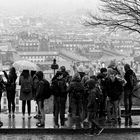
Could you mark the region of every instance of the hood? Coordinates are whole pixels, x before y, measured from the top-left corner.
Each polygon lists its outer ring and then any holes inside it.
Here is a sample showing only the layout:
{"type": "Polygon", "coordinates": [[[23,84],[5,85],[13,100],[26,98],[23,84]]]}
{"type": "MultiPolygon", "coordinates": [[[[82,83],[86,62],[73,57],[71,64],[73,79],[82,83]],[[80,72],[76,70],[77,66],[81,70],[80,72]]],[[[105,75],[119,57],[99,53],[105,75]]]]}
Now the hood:
{"type": "Polygon", "coordinates": [[[127,74],[132,75],[133,73],[134,72],[130,69],[126,71],[127,74]]]}

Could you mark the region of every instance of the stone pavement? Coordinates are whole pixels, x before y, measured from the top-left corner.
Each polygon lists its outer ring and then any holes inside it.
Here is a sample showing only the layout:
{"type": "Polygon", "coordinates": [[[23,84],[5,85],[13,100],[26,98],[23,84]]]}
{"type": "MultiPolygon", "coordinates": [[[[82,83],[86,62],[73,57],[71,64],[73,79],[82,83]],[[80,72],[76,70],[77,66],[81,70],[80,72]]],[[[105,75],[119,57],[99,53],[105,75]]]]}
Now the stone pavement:
{"type": "MultiPolygon", "coordinates": [[[[38,120],[34,119],[35,114],[32,114],[32,118],[30,120],[26,114],[25,119],[22,119],[22,115],[21,114],[17,114],[16,113],[15,118],[10,118],[9,119],[8,114],[1,114],[1,121],[3,122],[3,126],[0,128],[0,132],[1,134],[4,133],[8,134],[12,133],[20,133],[18,134],[24,133],[22,134],[29,133],[35,133],[33,134],[40,133],[38,134],[45,133],[55,133],[53,134],[62,133],[66,133],[71,134],[76,133],[80,133],[80,134],[89,132],[89,129],[87,128],[75,128],[71,127],[70,120],[69,116],[68,119],[66,122],[66,128],[54,128],[53,119],[53,115],[51,114],[46,114],[45,119],[45,127],[41,128],[36,127],[36,122],[37,124],[38,120]]],[[[136,116],[132,116],[132,120],[133,122],[131,126],[125,126],[125,119],[123,116],[121,119],[121,123],[119,124],[110,123],[106,123],[104,119],[101,119],[98,121],[101,127],[105,128],[103,132],[104,133],[123,133],[136,132],[140,132],[140,116],[138,115],[136,116]]]]}

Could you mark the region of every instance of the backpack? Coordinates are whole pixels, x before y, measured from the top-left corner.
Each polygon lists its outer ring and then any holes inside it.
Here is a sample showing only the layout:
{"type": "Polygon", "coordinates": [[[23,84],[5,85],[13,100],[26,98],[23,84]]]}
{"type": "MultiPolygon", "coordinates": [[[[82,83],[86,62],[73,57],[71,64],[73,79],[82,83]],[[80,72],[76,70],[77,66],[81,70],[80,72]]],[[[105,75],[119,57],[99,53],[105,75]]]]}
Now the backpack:
{"type": "Polygon", "coordinates": [[[44,95],[45,100],[46,99],[50,98],[51,94],[50,83],[45,79],[41,80],[43,81],[44,87],[43,91],[44,95]]]}
{"type": "Polygon", "coordinates": [[[77,84],[74,88],[72,92],[73,92],[74,97],[78,99],[79,98],[81,98],[84,94],[84,88],[81,83],[77,83],[77,84]]]}
{"type": "Polygon", "coordinates": [[[32,86],[31,79],[29,78],[27,79],[23,78],[22,85],[22,92],[26,94],[29,94],[32,90],[32,86]]]}
{"type": "Polygon", "coordinates": [[[62,79],[58,81],[58,84],[59,90],[61,94],[66,93],[66,89],[67,89],[66,83],[64,79],[62,79]]]}
{"type": "Polygon", "coordinates": [[[133,88],[136,86],[138,81],[135,73],[133,71],[133,73],[130,77],[130,81],[133,88]]]}

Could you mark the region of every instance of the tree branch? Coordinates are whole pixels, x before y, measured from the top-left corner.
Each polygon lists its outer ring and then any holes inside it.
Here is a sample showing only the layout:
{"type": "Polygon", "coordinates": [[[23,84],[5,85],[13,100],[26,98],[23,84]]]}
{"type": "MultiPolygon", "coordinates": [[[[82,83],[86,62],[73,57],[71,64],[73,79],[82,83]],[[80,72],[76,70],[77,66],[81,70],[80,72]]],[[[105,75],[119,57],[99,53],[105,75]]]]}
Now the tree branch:
{"type": "Polygon", "coordinates": [[[91,26],[95,27],[100,26],[106,26],[111,30],[115,31],[117,30],[121,30],[133,32],[137,32],[140,33],[140,0],[100,0],[102,3],[103,4],[101,10],[100,8],[101,13],[105,13],[101,15],[103,16],[96,16],[90,13],[89,14],[89,19],[87,20],[85,20],[84,25],[87,26],[91,26]]]}

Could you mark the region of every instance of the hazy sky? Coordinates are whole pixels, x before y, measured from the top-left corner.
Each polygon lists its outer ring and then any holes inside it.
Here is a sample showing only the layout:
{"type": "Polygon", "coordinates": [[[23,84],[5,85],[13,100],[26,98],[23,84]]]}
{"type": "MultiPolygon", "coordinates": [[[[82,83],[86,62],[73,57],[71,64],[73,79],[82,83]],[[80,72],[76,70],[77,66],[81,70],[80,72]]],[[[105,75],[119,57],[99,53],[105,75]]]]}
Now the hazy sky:
{"type": "Polygon", "coordinates": [[[63,13],[71,11],[78,9],[96,9],[96,8],[98,4],[99,0],[0,0],[0,9],[4,9],[10,12],[19,13],[25,12],[24,13],[28,12],[35,13],[51,12],[49,13],[58,12],[63,13]]]}

